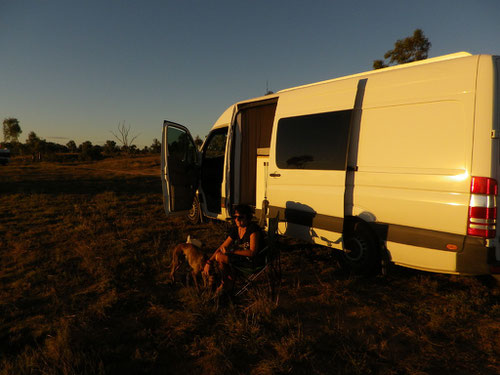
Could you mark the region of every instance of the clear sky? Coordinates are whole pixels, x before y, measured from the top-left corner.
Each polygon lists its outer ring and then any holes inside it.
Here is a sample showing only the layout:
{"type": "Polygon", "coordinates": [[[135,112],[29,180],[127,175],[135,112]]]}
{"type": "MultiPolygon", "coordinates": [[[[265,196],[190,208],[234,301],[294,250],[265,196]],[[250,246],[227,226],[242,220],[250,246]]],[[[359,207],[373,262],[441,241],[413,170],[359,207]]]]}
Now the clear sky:
{"type": "Polygon", "coordinates": [[[389,0],[285,1],[263,0],[241,1],[145,0],[141,1],[109,0],[0,0],[0,118],[17,117],[23,131],[20,139],[23,143],[30,131],[49,141],[65,144],[72,138],[78,144],[86,140],[100,145],[113,138],[111,132],[123,121],[132,127],[131,134],[139,134],[135,143],[140,147],[151,144],[154,138],[160,139],[163,120],[168,119],[188,126],[193,134],[204,137],[220,114],[233,102],[263,95],[267,84],[272,91],[369,70],[374,59],[381,59],[397,40],[411,35],[416,28],[421,28],[432,43],[430,57],[461,51],[475,53],[500,54],[500,0],[389,0]]]}

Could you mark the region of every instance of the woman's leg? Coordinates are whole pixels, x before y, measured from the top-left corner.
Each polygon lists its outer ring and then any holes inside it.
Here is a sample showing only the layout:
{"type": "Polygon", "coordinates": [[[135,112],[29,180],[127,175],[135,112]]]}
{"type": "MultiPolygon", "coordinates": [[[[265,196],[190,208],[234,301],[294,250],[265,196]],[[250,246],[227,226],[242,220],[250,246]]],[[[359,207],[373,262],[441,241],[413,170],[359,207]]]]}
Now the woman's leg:
{"type": "Polygon", "coordinates": [[[234,281],[231,273],[231,269],[229,264],[229,260],[228,256],[219,252],[216,255],[215,259],[218,264],[219,269],[221,273],[221,278],[222,278],[220,287],[222,291],[230,290],[233,286],[234,281]]]}

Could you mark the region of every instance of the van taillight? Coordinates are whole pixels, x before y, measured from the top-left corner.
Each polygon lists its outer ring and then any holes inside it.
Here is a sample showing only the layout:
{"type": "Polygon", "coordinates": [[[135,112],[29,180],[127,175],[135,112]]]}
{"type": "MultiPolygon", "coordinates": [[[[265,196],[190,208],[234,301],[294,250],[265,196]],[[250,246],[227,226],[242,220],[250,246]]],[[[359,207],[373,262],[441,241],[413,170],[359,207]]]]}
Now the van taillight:
{"type": "Polygon", "coordinates": [[[467,233],[468,235],[479,236],[485,238],[493,238],[496,234],[496,218],[497,212],[496,197],[498,190],[498,185],[495,179],[483,177],[472,177],[470,192],[471,194],[470,198],[467,233]]]}
{"type": "Polygon", "coordinates": [[[472,177],[471,186],[471,193],[475,194],[498,195],[498,187],[496,179],[481,177],[472,177]]]}

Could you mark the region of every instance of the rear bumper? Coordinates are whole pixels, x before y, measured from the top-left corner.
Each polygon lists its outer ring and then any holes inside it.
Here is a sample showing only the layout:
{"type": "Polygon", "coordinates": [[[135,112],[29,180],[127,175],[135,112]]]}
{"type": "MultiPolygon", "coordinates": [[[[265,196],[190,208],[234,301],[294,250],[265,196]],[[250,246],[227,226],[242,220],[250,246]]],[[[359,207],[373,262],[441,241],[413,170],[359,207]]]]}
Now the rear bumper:
{"type": "Polygon", "coordinates": [[[487,247],[484,239],[478,237],[466,236],[465,239],[463,251],[457,253],[457,272],[461,274],[470,274],[479,275],[496,273],[500,273],[500,261],[497,260],[495,254],[495,247],[487,247]]]}

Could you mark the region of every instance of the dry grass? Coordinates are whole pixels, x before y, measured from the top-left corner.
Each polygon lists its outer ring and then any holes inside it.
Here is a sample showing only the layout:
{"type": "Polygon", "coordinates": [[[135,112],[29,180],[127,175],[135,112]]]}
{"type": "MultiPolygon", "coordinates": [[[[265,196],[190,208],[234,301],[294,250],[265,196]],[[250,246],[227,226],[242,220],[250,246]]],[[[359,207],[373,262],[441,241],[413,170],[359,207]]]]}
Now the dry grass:
{"type": "Polygon", "coordinates": [[[242,300],[218,304],[181,283],[169,284],[167,275],[171,249],[189,234],[202,240],[212,249],[224,238],[225,225],[210,222],[195,227],[180,218],[167,219],[163,213],[158,157],[129,159],[109,159],[94,163],[14,163],[0,169],[0,374],[74,374],[225,373],[274,374],[287,373],[338,374],[499,374],[500,367],[500,292],[493,279],[438,275],[397,268],[386,278],[357,278],[343,272],[338,266],[335,256],[327,250],[289,243],[283,252],[284,278],[279,307],[275,306],[263,297],[258,289],[252,290],[242,300]]]}

